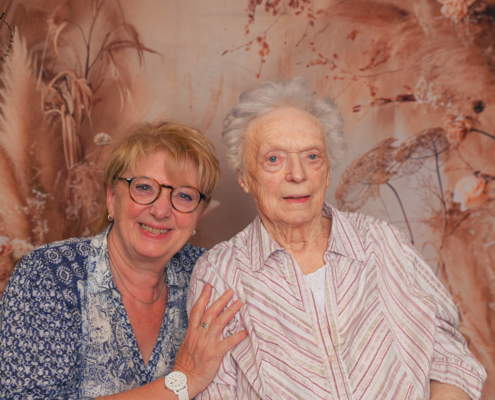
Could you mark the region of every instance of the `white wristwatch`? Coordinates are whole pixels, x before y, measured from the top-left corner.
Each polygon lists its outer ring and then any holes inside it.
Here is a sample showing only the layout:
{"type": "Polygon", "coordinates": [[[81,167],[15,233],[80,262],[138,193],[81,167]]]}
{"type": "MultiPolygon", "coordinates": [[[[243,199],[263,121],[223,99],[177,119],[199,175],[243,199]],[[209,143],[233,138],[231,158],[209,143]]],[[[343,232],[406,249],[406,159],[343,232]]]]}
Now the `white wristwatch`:
{"type": "Polygon", "coordinates": [[[165,377],[165,386],[176,394],[178,395],[179,400],[189,400],[188,388],[187,383],[187,378],[185,374],[179,371],[174,371],[170,373],[165,377]]]}

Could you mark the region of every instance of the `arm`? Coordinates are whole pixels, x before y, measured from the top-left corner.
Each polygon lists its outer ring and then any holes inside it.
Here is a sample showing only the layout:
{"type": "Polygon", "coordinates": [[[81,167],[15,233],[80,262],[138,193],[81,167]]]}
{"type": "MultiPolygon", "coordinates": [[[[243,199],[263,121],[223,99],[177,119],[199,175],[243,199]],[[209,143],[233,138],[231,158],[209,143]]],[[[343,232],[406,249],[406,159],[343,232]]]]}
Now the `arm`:
{"type": "Polygon", "coordinates": [[[431,379],[430,384],[430,400],[470,400],[469,396],[462,390],[455,386],[443,383],[431,379]]]}
{"type": "MultiPolygon", "coordinates": [[[[188,313],[192,314],[194,309],[193,305],[196,300],[202,291],[204,287],[213,286],[213,300],[229,288],[224,280],[219,277],[214,268],[211,260],[212,250],[198,260],[194,269],[189,288],[187,303],[188,313]]],[[[198,400],[229,400],[238,399],[237,386],[237,365],[228,351],[224,356],[217,373],[210,385],[201,393],[195,398],[198,400]]],[[[238,316],[234,316],[230,322],[223,330],[221,337],[225,339],[233,337],[241,332],[245,332],[241,326],[239,321],[238,316]]]]}
{"type": "Polygon", "coordinates": [[[76,366],[77,347],[79,340],[79,325],[72,311],[68,307],[50,271],[37,259],[36,252],[32,252],[22,260],[15,270],[9,281],[8,287],[0,303],[0,398],[10,398],[17,397],[37,399],[57,398],[78,399],[78,372],[76,366]]]}
{"type": "Polygon", "coordinates": [[[431,385],[430,390],[432,399],[479,399],[486,376],[485,370],[468,349],[466,342],[458,330],[459,326],[459,318],[457,309],[450,295],[433,273],[421,256],[401,234],[401,244],[408,260],[408,271],[416,291],[433,299],[435,303],[435,336],[429,376],[431,385]]]}
{"type": "MultiPolygon", "coordinates": [[[[228,290],[221,296],[206,310],[213,289],[207,284],[202,291],[190,314],[189,326],[184,341],[179,349],[173,370],[182,372],[187,376],[188,386],[188,394],[191,399],[204,390],[213,379],[225,354],[233,347],[248,336],[245,331],[241,331],[223,340],[219,340],[224,328],[241,307],[241,303],[238,299],[226,310],[221,313],[232,298],[233,292],[228,290]],[[207,323],[211,326],[206,329],[201,326],[202,321],[207,323]]],[[[146,385],[114,395],[100,397],[97,399],[122,400],[148,399],[153,398],[167,400],[177,400],[178,396],[165,387],[163,377],[146,385]]]]}

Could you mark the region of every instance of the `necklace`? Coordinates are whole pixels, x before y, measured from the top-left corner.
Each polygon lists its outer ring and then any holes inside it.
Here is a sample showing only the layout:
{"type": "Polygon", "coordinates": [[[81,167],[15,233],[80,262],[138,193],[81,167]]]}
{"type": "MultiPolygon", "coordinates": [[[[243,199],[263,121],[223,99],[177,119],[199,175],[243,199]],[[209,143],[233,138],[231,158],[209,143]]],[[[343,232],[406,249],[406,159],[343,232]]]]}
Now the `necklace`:
{"type": "Polygon", "coordinates": [[[130,295],[143,304],[147,305],[151,305],[155,303],[161,296],[163,292],[165,285],[166,279],[166,275],[165,275],[160,292],[156,298],[150,302],[146,302],[141,300],[138,298],[129,290],[120,276],[117,270],[113,264],[110,257],[109,258],[110,264],[112,268],[115,272],[119,280],[130,295]]]}

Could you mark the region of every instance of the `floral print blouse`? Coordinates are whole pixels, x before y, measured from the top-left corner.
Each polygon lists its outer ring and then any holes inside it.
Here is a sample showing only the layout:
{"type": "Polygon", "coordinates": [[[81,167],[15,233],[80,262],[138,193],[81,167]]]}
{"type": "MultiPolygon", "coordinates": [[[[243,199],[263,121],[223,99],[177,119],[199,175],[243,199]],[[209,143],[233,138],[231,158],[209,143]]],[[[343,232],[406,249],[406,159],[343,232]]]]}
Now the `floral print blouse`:
{"type": "Polygon", "coordinates": [[[109,265],[107,243],[109,228],[92,238],[70,239],[41,246],[27,255],[16,268],[10,279],[6,292],[0,302],[0,399],[86,399],[120,392],[146,384],[169,373],[173,367],[178,349],[184,338],[188,324],[186,309],[186,300],[191,271],[196,261],[206,250],[186,244],[166,265],[166,279],[168,290],[168,302],[158,339],[147,367],[143,360],[119,292],[116,286],[109,265]]]}

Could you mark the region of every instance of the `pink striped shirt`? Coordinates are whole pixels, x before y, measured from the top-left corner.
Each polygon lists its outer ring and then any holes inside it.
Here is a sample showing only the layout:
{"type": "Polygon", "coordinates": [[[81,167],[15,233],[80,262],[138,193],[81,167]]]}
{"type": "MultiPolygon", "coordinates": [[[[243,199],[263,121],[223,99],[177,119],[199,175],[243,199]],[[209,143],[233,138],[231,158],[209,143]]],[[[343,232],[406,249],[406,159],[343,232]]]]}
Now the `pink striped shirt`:
{"type": "Polygon", "coordinates": [[[486,376],[485,370],[469,351],[463,338],[457,330],[459,323],[458,312],[450,296],[423,259],[398,229],[372,217],[354,213],[342,213],[326,203],[322,212],[333,219],[332,230],[324,260],[328,268],[324,312],[318,307],[295,259],[268,234],[259,218],[229,241],[220,243],[198,260],[191,280],[188,299],[189,312],[206,282],[212,284],[215,299],[229,288],[234,290],[234,300],[240,298],[244,305],[224,331],[224,337],[246,328],[250,336],[225,356],[213,383],[195,399],[429,399],[429,381],[434,380],[458,386],[474,399],[479,399],[486,376]]]}

